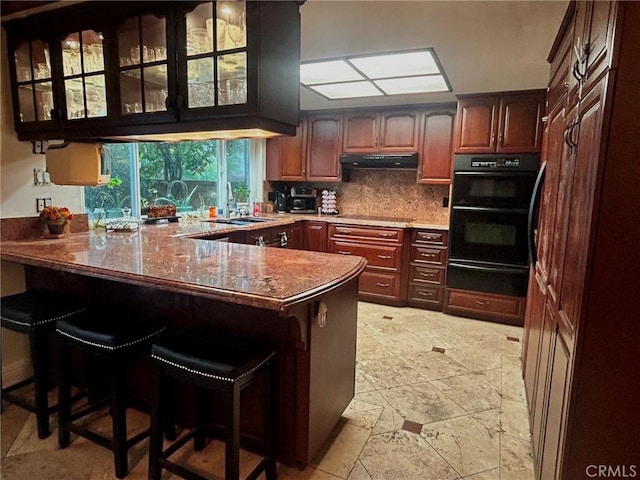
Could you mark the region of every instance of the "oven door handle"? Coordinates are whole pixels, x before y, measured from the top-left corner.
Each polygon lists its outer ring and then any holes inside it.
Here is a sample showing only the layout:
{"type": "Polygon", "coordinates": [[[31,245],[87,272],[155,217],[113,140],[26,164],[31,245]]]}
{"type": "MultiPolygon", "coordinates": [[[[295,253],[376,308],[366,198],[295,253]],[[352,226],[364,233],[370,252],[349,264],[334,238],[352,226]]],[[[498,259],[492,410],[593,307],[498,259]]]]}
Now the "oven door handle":
{"type": "Polygon", "coordinates": [[[521,274],[526,272],[526,267],[519,268],[515,267],[487,266],[481,266],[458,263],[449,263],[448,266],[450,268],[454,268],[470,270],[485,272],[496,272],[514,274],[521,274]]]}
{"type": "Polygon", "coordinates": [[[530,263],[534,268],[537,260],[537,255],[535,241],[535,231],[537,220],[542,188],[547,164],[546,160],[540,167],[534,186],[530,203],[528,215],[528,227],[527,236],[530,263]]]}

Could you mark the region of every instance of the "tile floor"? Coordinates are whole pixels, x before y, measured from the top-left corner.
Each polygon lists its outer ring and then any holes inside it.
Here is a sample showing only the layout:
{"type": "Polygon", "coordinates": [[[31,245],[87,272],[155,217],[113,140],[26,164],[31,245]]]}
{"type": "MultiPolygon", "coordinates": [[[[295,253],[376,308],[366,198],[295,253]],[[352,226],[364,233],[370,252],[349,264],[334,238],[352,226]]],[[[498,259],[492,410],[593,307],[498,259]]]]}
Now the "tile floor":
{"type": "MultiPolygon", "coordinates": [[[[521,328],[507,326],[449,316],[436,312],[407,308],[396,308],[360,302],[359,307],[356,380],[356,395],[336,427],[332,436],[304,472],[279,464],[279,480],[427,480],[431,479],[506,480],[532,480],[534,476],[523,384],[520,371],[521,328]]],[[[111,452],[77,437],[67,449],[58,451],[56,429],[47,440],[38,440],[35,430],[35,417],[12,405],[6,406],[1,418],[1,478],[17,480],[103,480],[114,478],[111,452]]],[[[183,453],[183,460],[203,472],[219,472],[224,462],[222,444],[213,441],[202,453],[183,453]]],[[[134,480],[147,479],[147,442],[143,441],[130,452],[131,471],[127,478],[134,480]]],[[[243,451],[241,473],[248,473],[258,458],[243,451]]],[[[131,412],[131,429],[141,428],[149,419],[145,415],[131,412]]],[[[108,416],[95,420],[108,426],[108,416]]],[[[175,478],[165,472],[163,480],[175,478]]]]}

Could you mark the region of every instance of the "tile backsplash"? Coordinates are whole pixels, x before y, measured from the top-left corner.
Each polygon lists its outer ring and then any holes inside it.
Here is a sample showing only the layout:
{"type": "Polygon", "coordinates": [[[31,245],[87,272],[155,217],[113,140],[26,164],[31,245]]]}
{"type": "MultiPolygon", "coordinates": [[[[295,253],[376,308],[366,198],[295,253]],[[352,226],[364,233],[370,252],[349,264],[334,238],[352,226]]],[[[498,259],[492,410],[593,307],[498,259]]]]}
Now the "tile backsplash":
{"type": "MultiPolygon", "coordinates": [[[[449,225],[449,207],[443,207],[443,198],[449,198],[449,185],[425,185],[416,183],[416,170],[362,170],[352,170],[350,182],[333,183],[303,184],[318,189],[318,195],[324,189],[331,189],[336,190],[337,207],[341,214],[352,215],[367,215],[405,218],[412,217],[430,223],[442,225],[449,225]]],[[[291,186],[295,184],[280,182],[273,182],[270,186],[272,190],[291,186]]]]}

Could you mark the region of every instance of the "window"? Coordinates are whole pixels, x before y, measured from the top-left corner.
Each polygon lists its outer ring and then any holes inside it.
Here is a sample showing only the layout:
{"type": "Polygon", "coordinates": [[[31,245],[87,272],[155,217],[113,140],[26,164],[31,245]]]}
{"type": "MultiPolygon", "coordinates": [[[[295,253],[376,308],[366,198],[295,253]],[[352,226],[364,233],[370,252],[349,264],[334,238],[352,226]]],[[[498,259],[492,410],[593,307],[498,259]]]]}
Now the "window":
{"type": "Polygon", "coordinates": [[[92,216],[103,211],[107,218],[122,217],[129,207],[133,216],[144,214],[144,209],[151,205],[171,204],[176,205],[178,213],[193,212],[204,214],[210,205],[216,205],[221,215],[226,216],[229,212],[250,211],[249,204],[262,199],[262,174],[264,158],[264,140],[232,140],[189,141],[172,143],[125,143],[105,145],[112,158],[112,174],[110,182],[102,187],[85,187],[85,210],[92,216]]]}

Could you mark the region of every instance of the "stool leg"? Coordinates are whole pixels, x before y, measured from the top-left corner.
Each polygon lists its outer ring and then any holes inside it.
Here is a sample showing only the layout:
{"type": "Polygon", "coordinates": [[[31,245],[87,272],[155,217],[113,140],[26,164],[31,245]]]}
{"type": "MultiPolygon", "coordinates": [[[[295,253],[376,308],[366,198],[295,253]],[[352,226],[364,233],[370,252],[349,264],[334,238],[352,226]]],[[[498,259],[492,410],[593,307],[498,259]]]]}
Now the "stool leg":
{"type": "Polygon", "coordinates": [[[125,364],[118,359],[113,359],[113,370],[111,386],[111,410],[113,426],[113,447],[116,477],[121,479],[125,477],[128,471],[127,444],[126,410],[125,387],[125,364]]]}
{"type": "Polygon", "coordinates": [[[226,394],[225,402],[226,418],[227,419],[225,437],[226,435],[225,456],[225,480],[239,480],[239,440],[240,390],[235,382],[226,394]]]}
{"type": "Polygon", "coordinates": [[[268,380],[269,396],[267,406],[264,410],[264,418],[266,442],[266,453],[268,457],[265,472],[266,480],[276,480],[277,476],[276,451],[277,441],[277,421],[278,417],[277,412],[277,401],[275,381],[276,377],[275,373],[276,365],[274,359],[271,359],[267,370],[268,380]]]}
{"type": "Polygon", "coordinates": [[[203,388],[195,387],[195,394],[196,418],[196,429],[194,437],[194,450],[200,451],[204,448],[206,444],[204,431],[205,415],[207,410],[206,393],[203,388]]]}
{"type": "Polygon", "coordinates": [[[48,345],[46,332],[38,332],[32,334],[30,341],[31,356],[33,368],[34,376],[35,406],[37,423],[38,438],[43,439],[50,435],[49,423],[48,402],[48,394],[47,396],[49,382],[47,365],[48,345]]]}
{"type": "Polygon", "coordinates": [[[159,367],[154,365],[153,369],[155,382],[154,383],[155,387],[151,405],[151,425],[149,449],[149,457],[148,480],[160,480],[162,471],[159,463],[162,452],[163,441],[162,432],[165,421],[163,418],[163,410],[162,406],[165,381],[159,367]]]}
{"type": "Polygon", "coordinates": [[[71,354],[70,349],[64,341],[59,341],[59,353],[60,363],[58,401],[58,434],[59,446],[62,450],[70,444],[70,431],[69,424],[71,413],[71,354]]]}

